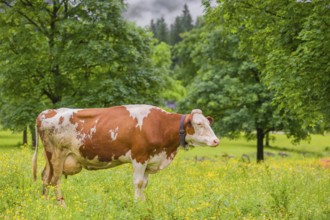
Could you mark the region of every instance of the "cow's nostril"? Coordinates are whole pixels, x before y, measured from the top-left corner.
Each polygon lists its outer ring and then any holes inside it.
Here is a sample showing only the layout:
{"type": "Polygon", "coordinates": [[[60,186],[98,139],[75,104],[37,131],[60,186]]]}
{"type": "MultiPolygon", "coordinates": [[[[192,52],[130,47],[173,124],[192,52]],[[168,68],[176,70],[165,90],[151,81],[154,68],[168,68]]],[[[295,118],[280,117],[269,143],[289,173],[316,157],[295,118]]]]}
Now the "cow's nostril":
{"type": "Polygon", "coordinates": [[[219,139],[216,139],[212,142],[217,145],[217,143],[218,145],[220,141],[219,140],[219,139]]]}

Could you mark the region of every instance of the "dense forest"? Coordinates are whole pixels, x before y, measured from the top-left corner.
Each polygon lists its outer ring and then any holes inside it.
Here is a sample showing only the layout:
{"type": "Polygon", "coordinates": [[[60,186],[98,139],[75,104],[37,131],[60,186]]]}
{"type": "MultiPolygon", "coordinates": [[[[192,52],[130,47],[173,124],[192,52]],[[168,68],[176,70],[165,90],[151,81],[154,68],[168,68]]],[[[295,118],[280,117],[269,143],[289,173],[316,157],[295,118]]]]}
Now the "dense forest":
{"type": "Polygon", "coordinates": [[[146,103],[171,108],[175,111],[188,112],[193,108],[199,108],[216,119],[214,127],[221,136],[236,137],[243,132],[248,139],[257,138],[257,161],[263,160],[263,151],[264,143],[270,132],[279,131],[284,132],[296,141],[307,138],[310,133],[326,131],[330,124],[330,21],[329,2],[320,0],[311,1],[257,0],[218,0],[216,5],[210,5],[209,1],[203,1],[204,16],[193,19],[186,4],[182,10],[182,14],[177,16],[173,24],[167,24],[164,18],[151,20],[149,28],[142,28],[127,20],[122,16],[126,6],[122,0],[102,1],[37,0],[0,0],[0,104],[0,124],[2,128],[17,131],[31,131],[32,136],[36,117],[43,109],[65,107],[105,107],[133,103],[146,103]]]}

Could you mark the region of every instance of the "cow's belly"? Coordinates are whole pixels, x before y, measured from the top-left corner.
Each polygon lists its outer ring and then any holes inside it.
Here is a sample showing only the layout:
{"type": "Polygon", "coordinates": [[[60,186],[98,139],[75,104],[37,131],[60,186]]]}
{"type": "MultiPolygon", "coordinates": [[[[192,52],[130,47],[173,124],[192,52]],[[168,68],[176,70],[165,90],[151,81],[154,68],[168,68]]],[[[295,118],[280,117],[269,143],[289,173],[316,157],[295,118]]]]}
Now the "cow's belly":
{"type": "Polygon", "coordinates": [[[165,151],[164,151],[160,153],[156,155],[155,155],[149,159],[148,164],[146,170],[149,173],[154,173],[165,168],[166,167],[171,163],[174,158],[175,154],[173,153],[169,156],[168,157],[165,151]]]}
{"type": "Polygon", "coordinates": [[[66,158],[64,162],[63,169],[63,174],[66,175],[73,175],[78,173],[84,168],[88,170],[92,170],[105,169],[117,166],[122,164],[126,161],[120,160],[115,160],[108,162],[99,161],[99,160],[98,156],[91,160],[84,158],[73,153],[70,153],[66,158]]]}
{"type": "Polygon", "coordinates": [[[82,160],[83,167],[88,170],[106,169],[109,168],[115,167],[121,165],[125,163],[130,163],[131,161],[131,155],[129,150],[125,155],[122,155],[117,158],[116,160],[114,156],[110,161],[100,161],[99,156],[96,155],[92,160],[86,159],[86,158],[82,160]]]}
{"type": "Polygon", "coordinates": [[[118,166],[124,164],[123,162],[116,160],[109,162],[102,162],[95,160],[96,161],[91,161],[85,162],[83,163],[83,167],[88,170],[95,170],[102,169],[106,169],[118,166]]]}

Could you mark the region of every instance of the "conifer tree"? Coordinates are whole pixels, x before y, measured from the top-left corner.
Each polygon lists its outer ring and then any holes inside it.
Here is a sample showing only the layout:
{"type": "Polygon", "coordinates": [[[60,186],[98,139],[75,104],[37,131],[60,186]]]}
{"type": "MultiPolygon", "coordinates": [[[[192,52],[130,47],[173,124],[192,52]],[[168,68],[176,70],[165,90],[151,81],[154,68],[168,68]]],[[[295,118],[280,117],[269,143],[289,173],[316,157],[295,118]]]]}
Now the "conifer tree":
{"type": "Polygon", "coordinates": [[[186,3],[185,5],[181,15],[176,17],[174,24],[171,25],[170,36],[170,42],[173,46],[174,45],[182,40],[182,37],[180,36],[182,33],[190,31],[193,27],[193,24],[191,15],[188,7],[186,3]]]}

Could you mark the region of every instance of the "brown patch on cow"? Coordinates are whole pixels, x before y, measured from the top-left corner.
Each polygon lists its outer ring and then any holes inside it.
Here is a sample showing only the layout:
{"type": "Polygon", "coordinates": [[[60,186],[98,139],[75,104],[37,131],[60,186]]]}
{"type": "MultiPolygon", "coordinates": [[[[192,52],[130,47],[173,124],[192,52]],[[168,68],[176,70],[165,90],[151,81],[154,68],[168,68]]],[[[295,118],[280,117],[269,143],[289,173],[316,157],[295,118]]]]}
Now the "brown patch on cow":
{"type": "Polygon", "coordinates": [[[72,123],[70,124],[75,124],[75,120],[76,121],[78,120],[74,118],[76,118],[76,113],[73,113],[70,118],[69,121],[72,123]]]}
{"type": "Polygon", "coordinates": [[[56,128],[55,126],[51,126],[49,130],[49,134],[55,134],[56,128]]]}
{"type": "Polygon", "coordinates": [[[52,118],[53,117],[58,113],[54,110],[48,110],[47,112],[43,114],[45,117],[46,118],[52,118]]]}
{"type": "Polygon", "coordinates": [[[195,131],[191,123],[192,119],[192,114],[190,114],[186,116],[185,123],[186,133],[190,135],[192,135],[196,132],[195,131]]]}
{"type": "Polygon", "coordinates": [[[103,109],[88,109],[79,111],[70,118],[71,123],[76,124],[77,126],[76,130],[84,137],[83,144],[79,149],[81,153],[86,159],[93,160],[97,155],[99,162],[111,162],[112,160],[116,160],[121,156],[125,155],[130,149],[133,143],[134,135],[132,134],[136,129],[132,129],[135,125],[133,120],[129,120],[129,112],[123,107],[119,106],[105,110],[103,109]],[[115,142],[111,137],[109,130],[115,130],[118,126],[118,130],[115,142]],[[96,129],[96,133],[92,131],[96,129]]]}
{"type": "Polygon", "coordinates": [[[165,151],[168,158],[173,158],[176,153],[179,146],[179,133],[181,114],[170,114],[163,111],[157,108],[153,108],[148,115],[148,117],[144,118],[141,133],[136,137],[134,141],[134,145],[132,149],[132,158],[138,162],[143,163],[153,156],[165,151]]]}
{"type": "Polygon", "coordinates": [[[61,125],[63,123],[64,119],[64,117],[62,115],[59,119],[59,125],[61,125]]]}

